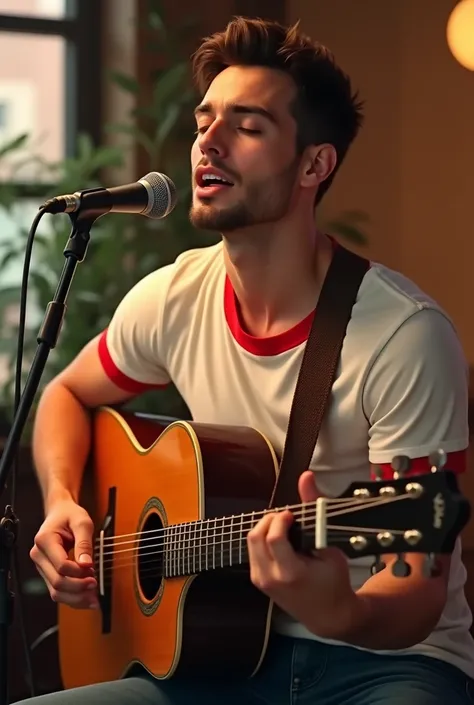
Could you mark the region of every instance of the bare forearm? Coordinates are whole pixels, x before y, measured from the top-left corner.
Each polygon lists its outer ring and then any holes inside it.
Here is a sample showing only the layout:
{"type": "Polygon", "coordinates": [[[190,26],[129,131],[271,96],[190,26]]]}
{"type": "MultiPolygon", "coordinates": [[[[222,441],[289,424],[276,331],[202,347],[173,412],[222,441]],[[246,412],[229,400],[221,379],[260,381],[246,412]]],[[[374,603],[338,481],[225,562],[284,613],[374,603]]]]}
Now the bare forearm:
{"type": "Polygon", "coordinates": [[[46,512],[51,504],[58,499],[69,497],[78,500],[83,471],[90,447],[90,424],[88,412],[67,388],[57,381],[53,381],[45,390],[39,404],[35,420],[33,436],[33,456],[43,496],[46,512]]]}
{"type": "Polygon", "coordinates": [[[354,645],[377,650],[404,649],[419,643],[428,637],[438,622],[445,604],[447,575],[449,571],[449,558],[441,558],[439,564],[443,570],[441,575],[429,579],[422,575],[422,567],[423,557],[411,556],[409,560],[412,568],[412,576],[404,578],[393,577],[390,566],[380,573],[373,576],[357,591],[352,623],[343,636],[345,640],[354,645]]]}
{"type": "Polygon", "coordinates": [[[376,650],[395,650],[408,648],[424,640],[434,628],[440,616],[438,606],[425,598],[420,601],[420,595],[372,594],[363,594],[358,594],[358,615],[354,621],[353,627],[343,634],[343,640],[355,646],[376,650]]]}

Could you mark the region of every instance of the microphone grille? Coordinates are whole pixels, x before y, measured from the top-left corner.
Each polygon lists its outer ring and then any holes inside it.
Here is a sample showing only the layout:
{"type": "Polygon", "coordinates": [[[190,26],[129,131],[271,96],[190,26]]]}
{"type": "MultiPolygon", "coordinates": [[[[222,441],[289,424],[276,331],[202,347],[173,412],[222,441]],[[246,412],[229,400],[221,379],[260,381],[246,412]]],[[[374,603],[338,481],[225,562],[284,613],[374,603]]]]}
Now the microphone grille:
{"type": "Polygon", "coordinates": [[[159,219],[168,216],[177,204],[177,196],[176,187],[174,183],[167,175],[156,172],[150,172],[138,180],[147,190],[149,197],[148,205],[142,214],[154,219],[159,219]]]}

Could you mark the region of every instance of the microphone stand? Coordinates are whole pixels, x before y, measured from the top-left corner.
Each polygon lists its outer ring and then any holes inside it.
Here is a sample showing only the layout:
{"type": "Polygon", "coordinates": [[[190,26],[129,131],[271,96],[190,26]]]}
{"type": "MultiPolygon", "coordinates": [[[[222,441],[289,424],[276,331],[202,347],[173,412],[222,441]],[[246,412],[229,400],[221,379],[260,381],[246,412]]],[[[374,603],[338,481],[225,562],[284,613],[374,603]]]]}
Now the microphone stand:
{"type": "MultiPolygon", "coordinates": [[[[38,346],[28,376],[0,461],[0,497],[4,492],[17,450],[50,352],[56,345],[65,314],[68,294],[77,265],[85,259],[90,237],[90,228],[103,211],[89,211],[81,212],[80,207],[76,212],[69,214],[72,224],[71,232],[64,250],[65,262],[53,300],[48,304],[43,322],[37,337],[38,346]]],[[[8,705],[9,631],[13,618],[14,594],[9,588],[12,552],[18,536],[19,520],[11,505],[6,505],[3,517],[0,521],[0,705],[8,705]]]]}

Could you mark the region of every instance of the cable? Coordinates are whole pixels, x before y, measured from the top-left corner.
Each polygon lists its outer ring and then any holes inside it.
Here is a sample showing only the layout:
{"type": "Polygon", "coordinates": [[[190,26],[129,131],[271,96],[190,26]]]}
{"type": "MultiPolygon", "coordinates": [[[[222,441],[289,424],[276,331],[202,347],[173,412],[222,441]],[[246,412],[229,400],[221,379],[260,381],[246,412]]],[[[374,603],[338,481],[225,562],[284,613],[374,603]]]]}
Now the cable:
{"type": "MultiPolygon", "coordinates": [[[[22,376],[23,354],[27,307],[28,280],[34,240],[39,223],[45,212],[43,208],[40,208],[34,219],[29,231],[25,250],[20,297],[20,308],[18,328],[18,338],[15,377],[14,402],[14,416],[17,411],[20,403],[22,388],[22,376]]],[[[16,542],[13,549],[12,571],[14,580],[16,597],[18,601],[19,625],[24,653],[26,672],[26,680],[33,698],[36,693],[29,643],[25,620],[24,605],[19,572],[19,562],[16,542]]],[[[15,508],[16,486],[17,476],[19,469],[19,452],[16,453],[10,478],[11,490],[11,504],[15,508]]]]}

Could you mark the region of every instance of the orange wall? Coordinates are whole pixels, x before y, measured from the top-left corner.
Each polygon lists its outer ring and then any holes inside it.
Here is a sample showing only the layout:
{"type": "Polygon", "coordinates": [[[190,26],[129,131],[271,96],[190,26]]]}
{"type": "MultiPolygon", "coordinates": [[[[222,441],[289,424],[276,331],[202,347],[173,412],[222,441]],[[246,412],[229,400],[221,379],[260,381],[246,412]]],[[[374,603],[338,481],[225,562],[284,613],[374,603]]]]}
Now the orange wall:
{"type": "Polygon", "coordinates": [[[369,251],[372,256],[403,271],[440,302],[453,317],[470,363],[474,365],[474,324],[471,311],[474,298],[474,235],[473,221],[474,187],[472,175],[474,147],[474,75],[457,64],[447,48],[445,31],[447,19],[454,4],[453,0],[398,0],[394,2],[338,0],[287,0],[287,21],[301,20],[303,29],[330,47],[366,100],[366,123],[324,204],[324,209],[332,212],[350,208],[367,210],[371,218],[369,251]]]}

